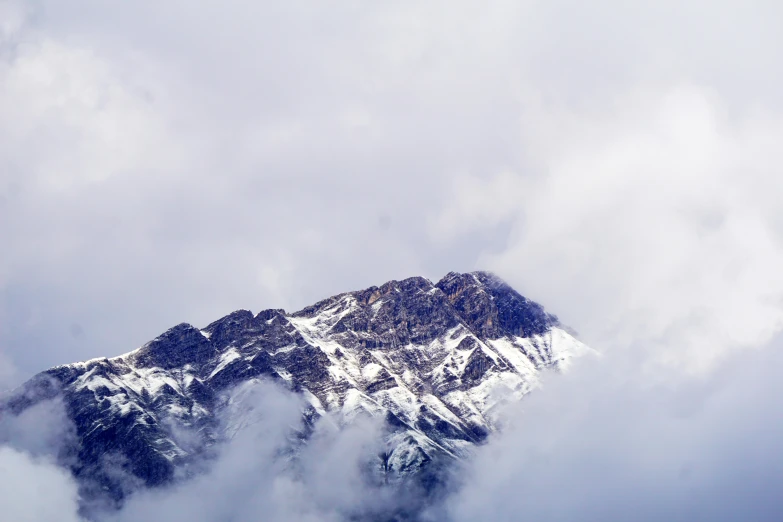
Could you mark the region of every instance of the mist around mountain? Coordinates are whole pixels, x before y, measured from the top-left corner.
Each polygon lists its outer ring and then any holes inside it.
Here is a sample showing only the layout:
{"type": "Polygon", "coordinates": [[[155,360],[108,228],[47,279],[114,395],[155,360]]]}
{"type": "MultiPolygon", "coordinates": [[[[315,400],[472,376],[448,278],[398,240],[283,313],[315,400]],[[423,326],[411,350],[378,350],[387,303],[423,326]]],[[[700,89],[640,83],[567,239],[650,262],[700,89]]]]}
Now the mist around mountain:
{"type": "MultiPolygon", "coordinates": [[[[520,520],[520,513],[538,520],[658,520],[662,517],[677,521],[703,517],[709,520],[728,521],[743,517],[772,522],[780,512],[779,488],[781,473],[780,443],[783,426],[775,413],[782,406],[780,380],[775,377],[781,362],[779,345],[730,360],[711,378],[696,384],[689,380],[662,382],[638,370],[638,359],[582,358],[567,374],[544,377],[544,387],[506,412],[513,422],[455,470],[445,493],[419,514],[419,520],[465,521],[478,519],[520,520]]],[[[299,474],[281,471],[278,449],[289,444],[290,427],[300,421],[301,399],[273,384],[258,386],[249,402],[266,421],[252,425],[221,449],[204,475],[177,486],[144,491],[130,498],[121,510],[100,519],[126,522],[151,519],[202,521],[310,520],[315,521],[353,520],[345,512],[385,513],[390,507],[419,505],[423,497],[401,495],[398,489],[367,485],[360,463],[376,449],[377,424],[358,424],[342,431],[324,424],[299,474]]],[[[55,403],[31,411],[11,423],[3,419],[2,478],[0,493],[5,514],[14,520],[78,520],[78,484],[52,460],[51,453],[68,435],[60,404],[55,403]]]]}
{"type": "MultiPolygon", "coordinates": [[[[8,417],[24,417],[54,401],[62,405],[70,430],[58,450],[57,461],[70,469],[79,486],[83,514],[92,518],[123,507],[146,491],[192,483],[196,486],[212,474],[235,473],[235,465],[224,469],[213,462],[251,454],[262,460],[249,466],[277,467],[281,479],[309,482],[337,472],[339,477],[354,472],[352,489],[367,490],[353,502],[329,508],[343,516],[416,516],[445,492],[456,464],[470,457],[503,423],[502,409],[539,387],[542,371],[563,371],[574,357],[593,353],[538,304],[525,298],[492,273],[451,273],[435,284],[419,276],[331,297],[292,314],[280,310],[236,311],[200,329],[180,323],[138,349],[121,356],[59,366],[41,373],[7,397],[1,410],[8,417]],[[372,506],[363,506],[363,498],[374,498],[372,506]]],[[[327,506],[330,495],[320,495],[327,506]]]]}
{"type": "Polygon", "coordinates": [[[335,296],[291,315],[280,310],[232,313],[200,330],[181,324],[135,351],[116,358],[76,363],[44,372],[5,398],[0,432],[5,481],[4,506],[37,520],[87,520],[125,522],[155,519],[194,522],[276,520],[419,520],[423,521],[514,520],[690,520],[705,517],[710,520],[775,520],[780,511],[779,489],[783,460],[779,451],[783,425],[777,415],[783,397],[777,374],[781,351],[773,348],[728,359],[711,377],[700,380],[649,371],[637,356],[601,356],[573,339],[554,317],[491,274],[450,274],[436,284],[414,278],[335,296]],[[472,354],[486,349],[488,362],[478,380],[472,354]],[[569,338],[568,350],[558,350],[548,331],[569,338]],[[475,439],[477,414],[468,406],[483,408],[482,438],[475,439]],[[452,417],[428,414],[436,397],[452,417]],[[522,373],[511,353],[523,354],[531,366],[522,373]],[[369,353],[362,366],[350,368],[356,353],[369,353]],[[495,392],[477,395],[475,390],[494,380],[495,392]],[[499,340],[517,351],[496,352],[499,340]],[[445,369],[456,367],[455,378],[444,376],[445,369]],[[401,364],[417,353],[416,366],[401,364]],[[326,354],[322,370],[314,353],[326,354]],[[394,395],[394,387],[409,391],[411,395],[394,395]],[[263,367],[253,362],[266,353],[263,367]],[[507,382],[528,384],[514,390],[507,382]],[[399,370],[417,373],[404,379],[399,370]],[[454,342],[444,348],[443,334],[454,342]],[[534,356],[532,338],[540,341],[534,356]]]}

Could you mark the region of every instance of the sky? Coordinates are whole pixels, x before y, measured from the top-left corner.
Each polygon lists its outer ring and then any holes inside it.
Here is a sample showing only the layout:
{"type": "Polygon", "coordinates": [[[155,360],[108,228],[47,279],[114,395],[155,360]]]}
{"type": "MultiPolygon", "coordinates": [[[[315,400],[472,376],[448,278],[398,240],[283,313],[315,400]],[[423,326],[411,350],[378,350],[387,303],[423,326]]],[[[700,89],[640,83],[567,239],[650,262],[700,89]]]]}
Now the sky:
{"type": "Polygon", "coordinates": [[[775,2],[599,2],[588,6],[578,2],[397,2],[387,5],[244,2],[72,2],[3,0],[0,4],[0,235],[0,346],[18,381],[52,365],[128,352],[180,321],[202,326],[236,309],[301,308],[329,295],[415,275],[437,280],[449,271],[494,270],[524,294],[543,303],[595,346],[665,343],[675,336],[682,345],[661,352],[660,359],[705,372],[724,351],[767,342],[780,327],[783,275],[779,274],[783,217],[777,203],[783,76],[777,63],[781,7],[775,2]]]}
{"type": "MultiPolygon", "coordinates": [[[[585,409],[628,420],[617,428],[627,454],[643,453],[650,444],[633,426],[646,426],[672,437],[655,448],[686,453],[703,446],[697,465],[736,471],[736,465],[715,456],[755,440],[731,426],[765,428],[764,411],[774,411],[774,370],[783,318],[783,171],[783,70],[780,66],[782,5],[772,1],[577,2],[572,0],[471,2],[203,2],[0,0],[0,388],[11,387],[49,366],[130,351],[181,321],[202,326],[236,309],[300,308],[333,294],[416,275],[436,280],[450,271],[491,270],[557,315],[610,362],[569,381],[598,391],[582,399],[576,384],[554,385],[531,422],[551,429],[592,433],[596,454],[609,451],[585,409]],[[691,390],[704,400],[682,427],[670,427],[660,390],[691,390]],[[581,405],[564,420],[542,413],[565,403],[581,405]],[[722,415],[708,399],[722,393],[732,405],[722,415]]],[[[6,457],[19,465],[46,466],[23,448],[5,448],[6,457]]],[[[695,484],[716,497],[738,482],[706,484],[697,471],[685,471],[695,484]]],[[[495,461],[490,448],[468,475],[481,482],[495,461]]],[[[665,490],[648,497],[663,506],[679,493],[665,490]]],[[[619,465],[608,479],[618,483],[633,470],[619,465]]],[[[552,481],[572,462],[554,458],[552,481]]],[[[522,437],[512,428],[492,449],[522,437]]],[[[523,486],[526,479],[509,471],[506,481],[523,486]]],[[[570,439],[561,455],[578,451],[570,439]]],[[[773,440],[758,445],[775,453],[773,440]]],[[[465,514],[475,506],[464,496],[465,514]]],[[[737,476],[752,476],[752,465],[737,476]]]]}

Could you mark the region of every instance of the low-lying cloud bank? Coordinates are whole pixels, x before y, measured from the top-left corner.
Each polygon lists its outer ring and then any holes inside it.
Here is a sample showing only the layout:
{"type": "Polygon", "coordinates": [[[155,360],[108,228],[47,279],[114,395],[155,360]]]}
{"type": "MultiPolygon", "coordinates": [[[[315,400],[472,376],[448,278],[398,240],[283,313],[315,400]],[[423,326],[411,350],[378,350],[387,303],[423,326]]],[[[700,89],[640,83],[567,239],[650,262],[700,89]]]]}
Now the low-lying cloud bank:
{"type": "Polygon", "coordinates": [[[303,400],[298,396],[271,383],[261,383],[244,392],[240,407],[243,425],[220,450],[216,461],[209,463],[209,471],[186,482],[159,490],[142,491],[132,496],[119,513],[106,515],[102,519],[113,522],[127,522],[156,519],[207,522],[218,520],[249,522],[262,519],[267,520],[335,521],[344,520],[357,513],[371,513],[389,506],[392,499],[384,498],[382,489],[372,487],[367,479],[368,465],[383,447],[378,424],[368,419],[340,428],[333,418],[323,418],[316,422],[314,430],[307,444],[302,446],[296,438],[302,427],[303,400]]]}
{"type": "MultiPolygon", "coordinates": [[[[79,498],[77,484],[65,467],[69,464],[67,448],[72,431],[61,402],[56,400],[40,403],[16,417],[10,415],[0,419],[0,484],[13,485],[0,491],[0,506],[7,506],[14,519],[33,522],[53,520],[53,512],[61,521],[92,520],[103,522],[131,522],[143,520],[163,520],[197,522],[224,520],[247,522],[258,520],[294,520],[326,522],[360,519],[382,519],[418,510],[424,500],[416,485],[387,480],[380,469],[380,453],[384,451],[383,419],[356,418],[347,423],[337,417],[325,416],[309,425],[302,416],[307,405],[301,396],[270,382],[245,383],[233,392],[231,402],[223,417],[221,430],[228,438],[191,465],[192,477],[181,477],[169,486],[151,490],[142,488],[130,475],[123,489],[131,493],[118,511],[99,498],[79,498]]],[[[199,438],[198,434],[180,427],[176,436],[199,438]]]]}
{"type": "Polygon", "coordinates": [[[734,521],[738,520],[775,521],[783,511],[783,416],[783,383],[778,376],[783,360],[783,343],[779,338],[768,349],[730,358],[707,378],[659,381],[642,372],[637,359],[614,357],[585,360],[567,376],[549,376],[544,388],[508,411],[509,426],[479,451],[475,459],[465,465],[460,488],[435,519],[462,521],[474,520],[599,521],[734,521]]]}
{"type": "MultiPolygon", "coordinates": [[[[56,520],[66,522],[76,522],[82,520],[78,514],[79,504],[78,486],[59,458],[59,451],[72,434],[71,426],[59,401],[54,400],[39,404],[27,410],[17,417],[5,416],[0,412],[0,518],[11,521],[42,522],[56,520]]],[[[4,384],[0,379],[0,392],[4,384]]]]}
{"type": "MultiPolygon", "coordinates": [[[[369,420],[342,427],[332,417],[319,420],[307,445],[299,445],[294,434],[302,428],[302,401],[297,395],[265,382],[244,395],[242,407],[252,409],[245,426],[223,447],[204,473],[167,488],[136,492],[118,512],[92,513],[96,521],[123,522],[156,519],[194,522],[228,520],[240,522],[300,520],[304,521],[385,520],[407,508],[408,519],[457,522],[473,520],[602,521],[649,520],[776,521],[783,510],[783,417],[783,382],[777,377],[783,358],[780,339],[767,348],[730,358],[708,377],[659,380],[642,371],[638,358],[617,355],[581,359],[566,375],[548,374],[543,387],[506,412],[507,425],[469,460],[454,467],[447,495],[429,499],[430,504],[420,511],[424,499],[412,490],[378,483],[370,470],[381,448],[380,425],[369,420]],[[298,447],[298,459],[291,460],[291,445],[298,447]]],[[[0,450],[0,500],[15,520],[65,520],[79,520],[76,485],[67,473],[53,463],[52,453],[62,435],[53,439],[41,433],[68,433],[55,403],[16,422],[1,425],[4,444],[0,450]]]]}
{"type": "Polygon", "coordinates": [[[28,453],[5,446],[0,446],[0,514],[5,521],[44,522],[50,521],[77,522],[81,519],[77,514],[78,504],[77,486],[67,471],[48,460],[34,457],[28,453]]]}

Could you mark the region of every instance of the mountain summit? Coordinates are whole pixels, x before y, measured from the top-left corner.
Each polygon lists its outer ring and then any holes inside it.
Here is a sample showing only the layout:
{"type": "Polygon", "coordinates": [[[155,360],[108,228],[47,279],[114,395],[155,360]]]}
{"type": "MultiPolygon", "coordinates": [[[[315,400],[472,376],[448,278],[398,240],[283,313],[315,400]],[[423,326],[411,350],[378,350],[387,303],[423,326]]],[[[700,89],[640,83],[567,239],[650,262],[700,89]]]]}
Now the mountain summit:
{"type": "Polygon", "coordinates": [[[40,373],[6,399],[0,409],[16,415],[44,400],[61,397],[76,432],[68,463],[86,498],[104,496],[119,502],[128,493],[126,476],[133,476],[137,484],[150,487],[172,482],[193,459],[243,425],[237,413],[228,427],[222,421],[234,398],[247,385],[260,379],[271,379],[302,395],[307,405],[303,414],[308,421],[332,413],[344,423],[364,414],[383,419],[387,451],[383,457],[383,471],[399,478],[419,475],[434,463],[465,456],[497,427],[497,408],[506,401],[519,399],[536,386],[541,369],[563,369],[571,357],[588,350],[538,304],[525,298],[489,272],[451,273],[435,284],[420,276],[333,296],[292,314],[276,308],[257,313],[239,309],[201,329],[188,324],[178,324],[143,346],[124,355],[59,366],[40,373]],[[199,436],[182,438],[176,434],[184,427],[199,436]]]}

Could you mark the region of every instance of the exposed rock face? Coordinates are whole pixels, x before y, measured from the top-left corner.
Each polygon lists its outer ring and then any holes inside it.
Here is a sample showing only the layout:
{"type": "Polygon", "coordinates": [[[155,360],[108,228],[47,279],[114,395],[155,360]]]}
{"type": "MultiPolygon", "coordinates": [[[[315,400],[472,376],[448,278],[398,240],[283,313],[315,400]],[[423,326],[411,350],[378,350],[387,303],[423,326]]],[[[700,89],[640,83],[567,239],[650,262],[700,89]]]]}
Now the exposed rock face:
{"type": "Polygon", "coordinates": [[[245,310],[235,311],[200,330],[188,324],[179,324],[138,349],[125,355],[60,366],[41,373],[14,393],[0,408],[16,414],[40,401],[61,395],[78,432],[73,469],[86,497],[104,495],[119,501],[126,493],[128,475],[140,485],[155,486],[169,482],[187,467],[187,463],[225,436],[217,419],[236,386],[260,378],[273,379],[302,394],[311,406],[303,413],[309,418],[334,412],[347,422],[362,412],[385,419],[388,451],[383,458],[382,469],[399,477],[418,473],[434,461],[464,456],[496,427],[495,410],[502,401],[520,398],[535,386],[541,368],[563,368],[571,357],[588,349],[564,330],[556,318],[490,273],[478,272],[469,274],[450,273],[435,285],[420,276],[331,297],[290,315],[282,310],[266,310],[255,315],[245,310]],[[200,436],[179,440],[174,425],[193,429],[200,436]]]}
{"type": "Polygon", "coordinates": [[[553,326],[558,326],[558,321],[556,317],[545,312],[542,306],[523,297],[494,275],[486,272],[479,272],[471,274],[450,273],[436,285],[447,295],[449,301],[469,327],[479,336],[488,339],[497,339],[505,336],[516,337],[527,337],[545,334],[553,326]]]}

